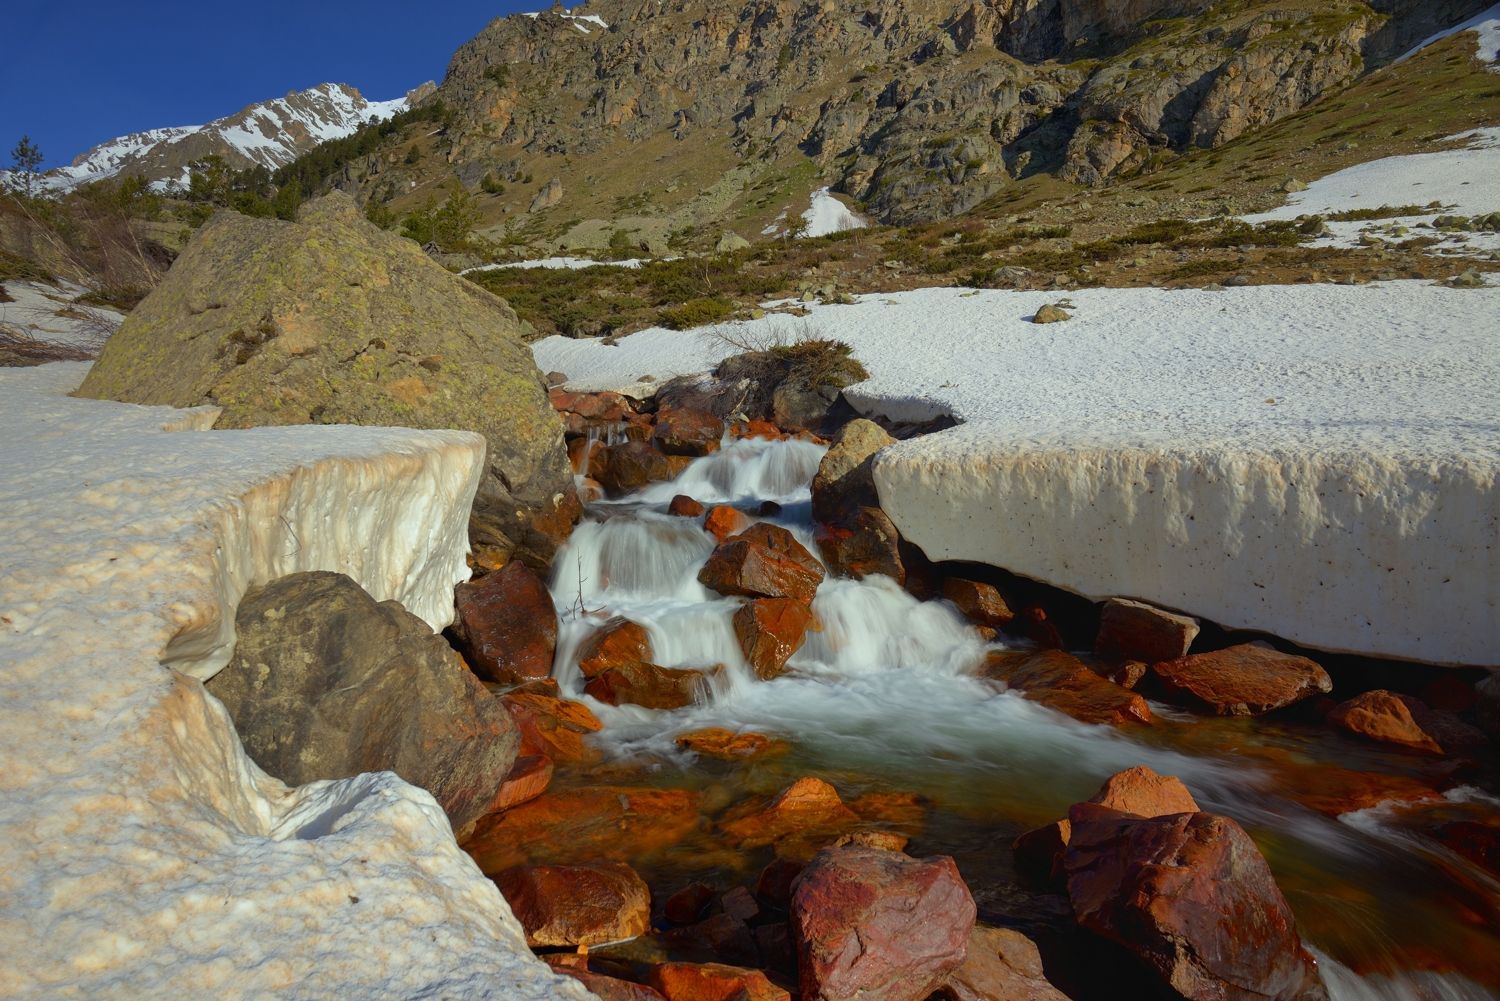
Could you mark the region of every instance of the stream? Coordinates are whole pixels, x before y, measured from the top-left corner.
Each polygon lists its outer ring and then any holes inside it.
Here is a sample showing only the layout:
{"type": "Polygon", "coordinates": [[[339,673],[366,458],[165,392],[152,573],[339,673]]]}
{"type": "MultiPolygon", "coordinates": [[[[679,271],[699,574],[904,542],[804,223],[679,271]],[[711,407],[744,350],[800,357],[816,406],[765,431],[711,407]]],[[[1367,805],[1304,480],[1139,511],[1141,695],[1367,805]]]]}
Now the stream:
{"type": "MultiPolygon", "coordinates": [[[[1139,764],[1182,779],[1204,809],[1234,817],[1261,847],[1335,998],[1486,998],[1500,996],[1500,882],[1426,834],[1435,817],[1495,824],[1495,774],[1451,776],[1451,764],[1356,742],[1311,719],[1201,717],[1153,701],[1157,726],[1126,729],[1081,724],[971,674],[990,649],[1024,644],[1009,637],[990,645],[946,601],[919,601],[885,577],[824,580],[812,604],[818,625],[777,680],[758,681],[739,648],[730,620],[742,599],[722,597],[696,581],[716,542],[695,519],[665,513],[675,494],[753,512],[773,500],[781,510],[765,519],[789,529],[815,555],[809,486],[825,449],[809,442],[740,439],[693,463],[674,481],[652,485],[624,499],[595,501],[555,563],[551,589],[561,620],[554,674],[565,697],[586,701],[605,726],[595,738],[612,768],[628,770],[635,783],[700,790],[714,804],[774,793],[804,774],[826,778],[848,799],[870,792],[917,793],[928,809],[908,853],[953,855],[978,902],[981,921],[1016,927],[1043,943],[1070,933],[1066,899],[1021,888],[1008,846],[1018,833],[1060,817],[1115,772],[1139,764]],[[725,664],[708,700],[673,712],[607,705],[585,696],[577,665],[578,647],[612,614],[646,626],[658,665],[695,668],[725,664]],[[1416,821],[1388,805],[1337,814],[1325,797],[1344,795],[1373,773],[1449,790],[1416,821]],[[696,757],[675,747],[673,736],[707,727],[752,731],[787,741],[785,755],[733,764],[696,757]]],[[[696,878],[745,880],[770,858],[767,849],[737,857],[704,832],[669,851],[631,860],[658,893],[696,878]]]]}

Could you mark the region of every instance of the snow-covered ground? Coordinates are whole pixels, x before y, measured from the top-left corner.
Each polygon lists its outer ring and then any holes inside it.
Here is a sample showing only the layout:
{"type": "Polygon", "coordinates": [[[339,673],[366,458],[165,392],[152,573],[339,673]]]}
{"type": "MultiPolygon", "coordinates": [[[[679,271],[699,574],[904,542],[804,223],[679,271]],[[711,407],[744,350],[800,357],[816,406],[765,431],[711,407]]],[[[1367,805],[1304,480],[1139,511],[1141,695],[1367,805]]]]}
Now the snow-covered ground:
{"type": "Polygon", "coordinates": [[[802,214],[805,225],[802,235],[806,237],[816,237],[867,226],[867,222],[851,210],[841,201],[832,195],[828,186],[812,191],[810,207],[802,214]]]}
{"type": "Polygon", "coordinates": [[[431,796],[386,772],[289,789],[260,771],[245,755],[223,708],[200,685],[230,656],[233,609],[248,585],[301,569],[343,570],[380,598],[396,598],[437,628],[452,618],[452,583],[466,577],[467,515],[482,465],[483,441],[470,433],[339,427],[206,431],[216,411],[141,407],[67,397],[88,366],[71,363],[0,371],[0,756],[0,990],[7,998],[282,997],[348,999],[406,997],[585,998],[578,984],[557,978],[526,949],[523,934],[496,888],[457,847],[446,819],[431,796]]]}
{"type": "Polygon", "coordinates": [[[0,327],[12,328],[33,339],[96,353],[124,320],[123,314],[108,308],[81,305],[73,301],[88,291],[82,286],[66,281],[53,285],[27,281],[10,281],[1,284],[12,302],[0,302],[0,327]]]}
{"type": "Polygon", "coordinates": [[[557,270],[575,270],[598,266],[608,267],[639,268],[646,261],[637,258],[609,261],[603,261],[567,256],[545,258],[483,265],[465,269],[462,274],[496,270],[537,268],[557,270]]]}
{"type": "MultiPolygon", "coordinates": [[[[1400,62],[1410,58],[1426,47],[1461,32],[1472,31],[1478,35],[1477,59],[1495,64],[1500,57],[1500,3],[1465,21],[1428,37],[1396,61],[1400,62]]],[[[1498,71],[1500,67],[1495,67],[1491,71],[1498,71]]]]}
{"type": "MultiPolygon", "coordinates": [[[[738,326],[740,332],[835,337],[852,345],[872,377],[845,393],[859,409],[918,420],[951,411],[963,425],[899,444],[883,453],[876,472],[883,504],[906,536],[935,558],[983,561],[1093,597],[1130,596],[1189,611],[1228,626],[1265,630],[1316,647],[1447,663],[1500,663],[1500,421],[1500,353],[1493,348],[1500,288],[1455,290],[1416,281],[1360,286],[1261,286],[1224,290],[1100,289],[1072,292],[1073,319],[1044,326],[1028,322],[1048,293],[935,289],[861,297],[855,306],[814,305],[801,321],[774,315],[738,326]]],[[[566,373],[571,388],[641,391],[639,379],[702,372],[733,349],[708,330],[682,333],[652,328],[617,343],[551,337],[533,346],[540,369],[566,373]]]]}
{"type": "Polygon", "coordinates": [[[1412,215],[1366,221],[1329,221],[1332,235],[1310,243],[1314,246],[1355,246],[1366,233],[1394,242],[1418,236],[1442,237],[1444,250],[1467,253],[1500,251],[1500,233],[1452,233],[1429,228],[1439,215],[1472,216],[1500,212],[1500,127],[1479,130],[1442,141],[1465,143],[1458,149],[1377,159],[1339,171],[1309,183],[1307,190],[1289,195],[1286,204],[1273,210],[1244,217],[1250,223],[1293,219],[1305,215],[1327,215],[1352,210],[1391,207],[1441,205],[1412,215]],[[1404,236],[1391,232],[1397,224],[1409,230],[1404,236]]]}

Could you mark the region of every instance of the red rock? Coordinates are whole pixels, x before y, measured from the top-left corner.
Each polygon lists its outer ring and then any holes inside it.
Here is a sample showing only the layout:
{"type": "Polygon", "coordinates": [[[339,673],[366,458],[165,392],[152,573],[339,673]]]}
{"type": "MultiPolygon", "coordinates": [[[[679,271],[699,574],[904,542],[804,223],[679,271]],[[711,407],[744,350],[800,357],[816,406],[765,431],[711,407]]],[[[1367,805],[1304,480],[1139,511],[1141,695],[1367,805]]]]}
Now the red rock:
{"type": "Polygon", "coordinates": [[[637,662],[609,668],[590,678],[583,689],[587,695],[612,705],[632,704],[654,709],[676,709],[707,700],[713,682],[724,670],[721,664],[707,670],[667,668],[647,662],[637,662]]]}
{"type": "Polygon", "coordinates": [[[568,448],[570,463],[574,473],[597,479],[601,478],[607,469],[608,459],[608,449],[605,443],[596,438],[582,437],[570,442],[568,448]]]}
{"type": "Polygon", "coordinates": [[[697,517],[704,514],[705,508],[703,504],[686,495],[679,494],[673,497],[669,505],[668,513],[675,516],[690,517],[697,517]]]}
{"type": "Polygon", "coordinates": [[[1145,603],[1115,597],[1104,604],[1094,650],[1100,657],[1151,662],[1177,659],[1185,656],[1200,630],[1198,621],[1190,617],[1165,611],[1145,603]]]}
{"type": "Polygon", "coordinates": [[[618,862],[571,866],[517,866],[498,873],[494,879],[526,933],[528,947],[592,945],[629,939],[646,933],[650,926],[650,894],[645,882],[627,865],[618,862]]]}
{"type": "Polygon", "coordinates": [[[620,394],[609,392],[587,393],[573,392],[555,388],[549,391],[549,400],[554,410],[576,414],[590,421],[609,423],[623,421],[634,414],[634,410],[627,398],[620,394]]]}
{"type": "Polygon", "coordinates": [[[717,960],[743,966],[758,966],[760,962],[759,950],[749,926],[742,920],[728,913],[717,913],[701,921],[665,932],[661,936],[664,943],[700,954],[705,954],[717,960]]]}
{"type": "Polygon", "coordinates": [[[685,925],[695,923],[700,919],[715,896],[715,890],[707,884],[700,882],[694,882],[672,894],[664,903],[663,912],[667,919],[674,924],[685,925]]]}
{"type": "Polygon", "coordinates": [[[542,754],[531,754],[518,757],[506,777],[487,812],[492,813],[509,809],[542,795],[550,784],[553,773],[553,763],[551,758],[542,754]]]}
{"type": "Polygon", "coordinates": [[[833,573],[857,579],[879,574],[892,578],[899,584],[905,581],[905,569],[900,552],[900,534],[887,515],[877,507],[857,507],[834,522],[819,523],[816,538],[820,551],[833,573]]]}
{"type": "Polygon", "coordinates": [[[723,912],[745,922],[753,921],[760,913],[760,908],[749,888],[738,886],[728,891],[720,897],[720,906],[723,912]]]}
{"type": "Polygon", "coordinates": [[[513,560],[500,569],[473,581],[459,584],[455,590],[456,619],[453,627],[459,648],[470,667],[479,677],[496,682],[513,682],[550,675],[557,638],[558,620],[555,607],[546,586],[526,565],[513,560]]]}
{"type": "Polygon", "coordinates": [[[673,479],[677,472],[668,456],[645,442],[629,441],[623,444],[609,447],[605,470],[599,479],[611,496],[617,497],[639,489],[653,482],[661,482],[673,479]]]}
{"type": "Polygon", "coordinates": [[[679,735],[673,740],[677,747],[700,755],[728,761],[743,760],[773,754],[784,753],[790,746],[784,741],[753,732],[737,732],[722,728],[707,728],[679,735]]]}
{"type": "Polygon", "coordinates": [[[578,654],[578,667],[585,678],[593,678],[609,669],[649,661],[653,655],[649,635],[644,626],[619,617],[611,619],[580,646],[578,654]]]}
{"type": "Polygon", "coordinates": [[[764,523],[758,523],[720,544],[714,551],[697,578],[703,585],[722,594],[771,598],[792,598],[809,603],[824,575],[823,567],[785,528],[764,523]]]}
{"type": "Polygon", "coordinates": [[[1100,724],[1150,723],[1154,720],[1148,704],[1143,697],[1101,678],[1075,657],[1059,650],[1043,650],[1032,653],[1001,652],[989,655],[982,669],[983,674],[1021,692],[1027,699],[1035,701],[1087,723],[1100,724]]]}
{"type": "Polygon", "coordinates": [[[650,977],[651,985],[669,1001],[790,1001],[790,993],[774,985],[761,971],[713,963],[705,964],[670,962],[654,967],[650,977]]]}
{"type": "Polygon", "coordinates": [[[751,523],[749,516],[734,508],[719,504],[711,509],[705,519],[704,527],[717,541],[721,543],[745,530],[751,523]]]}
{"type": "Polygon", "coordinates": [[[806,602],[788,598],[765,598],[750,601],[740,607],[733,616],[733,627],[741,649],[757,676],[769,681],[784,672],[787,661],[801,646],[814,617],[810,607],[806,602]]]}
{"type": "Polygon", "coordinates": [[[555,972],[576,979],[591,993],[601,1001],[665,1001],[660,993],[647,986],[577,968],[563,966],[555,968],[555,972]]]}
{"type": "Polygon", "coordinates": [[[1067,997],[1046,980],[1039,950],[1031,940],[1016,930],[976,926],[970,934],[965,961],[950,976],[934,997],[954,1001],[1065,1001],[1067,997]]]}
{"type": "Polygon", "coordinates": [[[1028,885],[1038,888],[1061,889],[1065,886],[1065,873],[1061,865],[1072,827],[1067,820],[1063,819],[1026,832],[1016,838],[1012,844],[1017,872],[1028,885]]]}
{"type": "Polygon", "coordinates": [[[861,817],[844,804],[835,788],[821,779],[806,776],[796,781],[767,802],[749,801],[727,811],[719,825],[730,840],[742,849],[774,844],[788,838],[790,850],[809,855],[819,846],[861,824],[861,817]]]}
{"type": "Polygon", "coordinates": [[[752,931],[760,953],[762,967],[795,978],[796,968],[796,951],[789,923],[781,921],[758,925],[752,931]]]}
{"type": "Polygon", "coordinates": [[[521,754],[526,755],[542,754],[556,761],[574,762],[591,761],[600,756],[585,740],[586,735],[598,731],[602,725],[589,709],[581,703],[573,702],[535,692],[513,691],[499,697],[521,732],[521,754]]]}
{"type": "Polygon", "coordinates": [[[708,411],[671,407],[658,411],[652,438],[653,443],[667,455],[705,456],[718,449],[725,430],[724,422],[708,411]]]}
{"type": "Polygon", "coordinates": [[[1064,857],[1069,898],[1078,924],[1136,954],[1171,989],[1188,999],[1260,998],[1277,999],[1326,998],[1312,956],[1304,949],[1290,909],[1254,843],[1233,820],[1206,813],[1183,813],[1145,819],[1092,804],[1076,804],[1069,812],[1072,834],[1064,857]]]}
{"type": "Polygon", "coordinates": [[[518,865],[565,860],[569,862],[616,861],[639,857],[676,845],[699,825],[699,796],[689,790],[600,785],[551,790],[539,797],[506,812],[482,818],[462,846],[487,875],[518,865]]]}
{"type": "Polygon", "coordinates": [[[1243,644],[1226,649],[1152,664],[1152,672],[1168,692],[1207,706],[1219,715],[1255,715],[1290,705],[1313,694],[1331,692],[1332,681],[1322,667],[1308,658],[1287,654],[1257,644],[1243,644]]]}
{"type": "Polygon", "coordinates": [[[818,855],[797,880],[792,899],[792,922],[798,953],[802,998],[828,1001],[920,1001],[964,962],[967,944],[976,916],[975,904],[952,859],[944,856],[918,860],[896,852],[851,847],[825,850],[818,855]]]}
{"type": "Polygon", "coordinates": [[[1449,754],[1486,744],[1487,740],[1481,732],[1465,724],[1454,715],[1433,710],[1414,697],[1382,690],[1376,690],[1361,694],[1337,706],[1327,717],[1328,723],[1350,733],[1380,742],[1393,744],[1412,750],[1435,755],[1449,754]]]}
{"type": "Polygon", "coordinates": [[[957,577],[950,577],[943,581],[942,596],[954,604],[963,615],[973,623],[993,629],[1003,629],[1014,620],[1015,615],[997,588],[990,584],[957,577]]]}
{"type": "Polygon", "coordinates": [[[805,867],[804,863],[792,859],[782,858],[775,858],[764,868],[758,876],[754,892],[757,899],[768,906],[784,908],[789,905],[794,883],[805,867]]]}

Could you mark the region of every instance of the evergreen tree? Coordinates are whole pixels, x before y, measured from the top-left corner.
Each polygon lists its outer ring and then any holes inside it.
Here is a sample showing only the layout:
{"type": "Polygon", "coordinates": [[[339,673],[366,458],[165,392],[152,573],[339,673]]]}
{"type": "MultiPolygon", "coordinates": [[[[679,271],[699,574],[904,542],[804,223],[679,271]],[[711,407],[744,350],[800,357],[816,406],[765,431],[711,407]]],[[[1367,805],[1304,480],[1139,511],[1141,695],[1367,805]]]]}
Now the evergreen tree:
{"type": "Polygon", "coordinates": [[[32,197],[35,179],[43,160],[43,154],[37,145],[30,139],[29,135],[23,135],[11,152],[14,168],[21,176],[25,195],[28,199],[32,197]]]}

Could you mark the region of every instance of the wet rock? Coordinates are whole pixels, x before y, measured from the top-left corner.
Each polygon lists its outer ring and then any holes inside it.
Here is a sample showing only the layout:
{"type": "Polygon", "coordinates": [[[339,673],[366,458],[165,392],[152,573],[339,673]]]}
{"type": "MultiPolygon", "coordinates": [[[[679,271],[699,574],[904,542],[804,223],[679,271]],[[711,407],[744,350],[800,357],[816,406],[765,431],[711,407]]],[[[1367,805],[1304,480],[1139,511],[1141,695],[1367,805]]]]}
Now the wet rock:
{"type": "Polygon", "coordinates": [[[592,678],[611,668],[648,661],[652,658],[651,641],[645,627],[620,617],[613,617],[579,647],[578,662],[580,671],[585,678],[592,678]]]}
{"type": "Polygon", "coordinates": [[[1379,742],[1393,744],[1412,750],[1435,755],[1452,754],[1488,744],[1484,734],[1451,714],[1432,709],[1416,698],[1384,690],[1376,690],[1361,694],[1338,705],[1327,717],[1329,724],[1349,733],[1379,742]]]}
{"type": "Polygon", "coordinates": [[[814,618],[810,606],[805,602],[789,598],[764,598],[752,600],[741,606],[733,615],[733,627],[740,646],[756,675],[765,681],[775,678],[785,671],[787,660],[799,649],[814,618]]]}
{"type": "Polygon", "coordinates": [[[951,857],[915,859],[900,853],[860,847],[845,847],[822,851],[795,882],[791,907],[793,931],[798,951],[802,998],[830,1001],[921,1001],[964,962],[969,935],[975,922],[976,906],[951,857]]]}
{"type": "Polygon", "coordinates": [[[480,677],[493,682],[512,683],[550,675],[557,638],[558,621],[555,607],[546,585],[527,567],[518,561],[513,561],[479,579],[459,584],[455,591],[456,620],[452,628],[459,647],[471,669],[480,677]]]}
{"type": "Polygon", "coordinates": [[[699,826],[699,795],[688,790],[601,785],[551,790],[544,795],[508,811],[483,818],[462,845],[487,875],[528,863],[599,861],[619,861],[641,857],[676,844],[699,826]]]}
{"type": "Polygon", "coordinates": [[[667,455],[705,456],[718,449],[725,430],[725,423],[712,413],[701,410],[668,407],[658,411],[651,442],[667,455]]]}
{"type": "Polygon", "coordinates": [[[599,731],[603,725],[585,705],[538,692],[516,691],[500,695],[500,701],[519,729],[521,753],[545,755],[555,761],[572,762],[586,762],[596,760],[600,753],[586,742],[587,735],[599,731]]]}
{"type": "Polygon", "coordinates": [[[789,906],[795,881],[806,866],[804,862],[779,856],[768,863],[758,876],[754,890],[755,897],[766,906],[784,910],[789,906]]]}
{"type": "Polygon", "coordinates": [[[834,438],[833,443],[820,461],[812,486],[812,501],[814,517],[821,521],[831,521],[844,512],[862,506],[878,506],[879,501],[872,475],[873,458],[880,449],[895,443],[895,439],[874,422],[860,418],[846,423],[834,438]]]}
{"type": "Polygon", "coordinates": [[[860,580],[877,573],[891,578],[899,584],[904,582],[906,574],[900,551],[901,538],[899,532],[886,514],[877,507],[860,507],[852,512],[841,515],[833,522],[819,523],[816,537],[820,551],[831,570],[837,574],[860,580]]]}
{"type": "Polygon", "coordinates": [[[744,966],[759,966],[760,953],[751,930],[745,921],[728,913],[721,912],[695,923],[669,930],[661,936],[664,943],[710,956],[717,960],[744,966]]]}
{"type": "Polygon", "coordinates": [[[650,925],[650,898],[648,886],[629,866],[622,863],[600,863],[585,865],[560,865],[516,866],[493,877],[525,932],[530,947],[593,945],[633,938],[648,932],[650,925]]]}
{"type": "Polygon", "coordinates": [[[700,755],[728,761],[744,760],[784,752],[790,747],[783,741],[752,732],[737,732],[722,728],[708,728],[678,735],[674,740],[676,746],[700,755]]]}
{"type": "Polygon", "coordinates": [[[1068,895],[1079,925],[1127,949],[1145,963],[1166,986],[1188,999],[1260,998],[1293,999],[1327,998],[1312,957],[1303,947],[1291,911],[1254,843],[1233,820],[1206,813],[1180,813],[1146,820],[1093,804],[1078,804],[1069,811],[1072,833],[1065,855],[1068,895]]]}
{"type": "Polygon", "coordinates": [[[599,480],[607,471],[609,450],[603,441],[586,437],[577,437],[569,443],[568,450],[570,464],[575,474],[599,480]]]}
{"type": "Polygon", "coordinates": [[[536,798],[544,793],[550,784],[554,768],[551,758],[541,754],[527,754],[517,758],[486,813],[493,813],[509,809],[536,798]]]}
{"type": "Polygon", "coordinates": [[[1031,940],[1016,930],[977,926],[971,931],[963,964],[951,974],[933,997],[951,1001],[1066,1001],[1066,997],[1046,980],[1039,950],[1031,940]]]}
{"type": "Polygon", "coordinates": [[[609,667],[590,677],[584,688],[585,694],[611,705],[632,704],[654,709],[676,709],[706,700],[712,682],[723,670],[722,664],[706,670],[669,668],[642,661],[609,667]]]}
{"type": "Polygon", "coordinates": [[[555,966],[555,972],[578,980],[587,990],[601,1001],[664,1001],[661,994],[647,986],[593,972],[587,969],[565,966],[555,966]]]}
{"type": "Polygon", "coordinates": [[[1152,672],[1169,694],[1206,706],[1219,715],[1257,715],[1295,703],[1313,694],[1331,692],[1332,681],[1322,667],[1308,658],[1288,654],[1257,644],[1244,644],[1221,650],[1152,664],[1152,672]]]}
{"type": "Polygon", "coordinates": [[[949,577],[943,581],[942,596],[953,603],[965,617],[976,624],[998,630],[1004,628],[1014,620],[1015,615],[997,588],[989,584],[958,577],[949,577]]]}
{"type": "Polygon", "coordinates": [[[704,514],[705,508],[703,504],[686,495],[679,494],[673,497],[669,505],[668,513],[675,516],[688,517],[698,517],[704,514]]]}
{"type": "Polygon", "coordinates": [[[861,817],[847,806],[832,785],[814,777],[805,777],[798,780],[764,804],[754,801],[741,804],[727,812],[718,824],[726,836],[740,848],[753,848],[788,841],[783,847],[787,854],[811,855],[817,848],[862,823],[861,817]]]}
{"type": "Polygon", "coordinates": [[[741,921],[750,922],[760,916],[761,910],[752,893],[747,887],[737,886],[723,894],[720,898],[720,907],[724,913],[729,914],[741,921]]]}
{"type": "Polygon", "coordinates": [[[504,707],[459,660],[447,643],[396,601],[377,602],[347,575],[312,571],[283,577],[247,592],[236,614],[237,645],[231,662],[205,686],[227,708],[247,753],[261,768],[292,786],[386,769],[431,792],[458,829],[487,812],[512,765],[520,742],[516,727],[504,707]]]}
{"type": "Polygon", "coordinates": [[[583,477],[577,485],[578,499],[583,504],[594,503],[605,498],[607,493],[602,484],[593,478],[583,477]]]}
{"type": "Polygon", "coordinates": [[[610,496],[618,497],[639,489],[653,482],[663,482],[673,479],[675,475],[674,467],[668,456],[645,442],[630,441],[609,448],[606,468],[599,478],[610,496]]]}
{"type": "Polygon", "coordinates": [[[1072,315],[1056,304],[1046,304],[1037,310],[1032,318],[1032,322],[1038,324],[1046,324],[1066,321],[1070,319],[1072,315]]]}
{"type": "Polygon", "coordinates": [[[761,971],[715,963],[703,964],[668,962],[653,968],[650,977],[651,985],[668,1001],[790,1001],[789,993],[773,984],[761,971]]]}
{"type": "Polygon", "coordinates": [[[664,903],[663,912],[666,918],[674,924],[687,925],[695,923],[703,916],[716,895],[715,890],[706,883],[694,882],[672,894],[664,903]]]}
{"type": "Polygon", "coordinates": [[[549,402],[553,409],[561,413],[571,413],[593,424],[606,425],[624,422],[636,415],[630,401],[621,394],[606,391],[590,393],[572,392],[553,387],[548,394],[549,402]]]}
{"type": "Polygon", "coordinates": [[[705,519],[704,527],[717,541],[721,543],[747,529],[752,523],[748,515],[732,507],[719,504],[711,509],[705,519]]]}
{"type": "Polygon", "coordinates": [[[1100,724],[1151,723],[1154,718],[1144,697],[1108,681],[1093,672],[1076,657],[1058,650],[1043,650],[1032,653],[1003,652],[990,654],[981,670],[984,675],[1019,691],[1026,697],[1086,723],[1100,724]]]}
{"type": "Polygon", "coordinates": [[[1185,656],[1200,630],[1197,619],[1165,611],[1145,603],[1116,597],[1104,603],[1094,650],[1100,657],[1148,662],[1174,660],[1185,656]]]}
{"type": "Polygon", "coordinates": [[[781,515],[783,510],[782,505],[776,501],[770,500],[764,500],[758,507],[756,512],[760,517],[769,518],[773,518],[781,515]]]}
{"type": "Polygon", "coordinates": [[[792,598],[809,603],[824,575],[823,567],[785,528],[759,522],[716,547],[698,578],[703,585],[722,594],[772,598],[792,598]]]}

